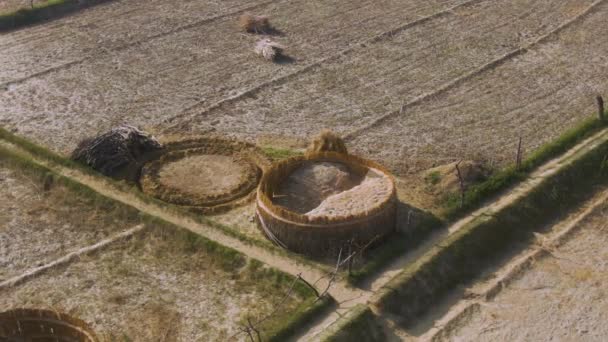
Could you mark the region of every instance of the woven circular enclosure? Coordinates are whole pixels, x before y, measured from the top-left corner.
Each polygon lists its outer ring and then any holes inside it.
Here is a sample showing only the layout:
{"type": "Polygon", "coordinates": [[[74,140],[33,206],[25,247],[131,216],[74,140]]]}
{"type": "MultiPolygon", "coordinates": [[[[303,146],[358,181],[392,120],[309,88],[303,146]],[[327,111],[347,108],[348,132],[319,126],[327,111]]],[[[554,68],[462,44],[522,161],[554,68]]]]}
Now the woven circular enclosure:
{"type": "Polygon", "coordinates": [[[246,143],[212,138],[198,138],[165,144],[162,152],[143,166],[139,180],[142,191],[163,201],[185,207],[189,209],[206,213],[213,213],[229,209],[252,198],[256,187],[262,174],[262,169],[269,163],[262,154],[252,145],[246,143]]]}
{"type": "Polygon", "coordinates": [[[0,313],[0,341],[20,342],[41,341],[70,342],[97,342],[98,340],[94,333],[84,321],[65,314],[47,310],[29,309],[16,309],[9,311],[0,313]]]}
{"type": "Polygon", "coordinates": [[[287,159],[272,166],[261,179],[256,199],[258,225],[266,236],[275,243],[298,253],[316,256],[335,255],[339,250],[353,246],[360,247],[379,242],[395,230],[396,210],[397,201],[394,180],[386,169],[374,162],[351,155],[332,152],[312,152],[304,156],[287,159]]]}

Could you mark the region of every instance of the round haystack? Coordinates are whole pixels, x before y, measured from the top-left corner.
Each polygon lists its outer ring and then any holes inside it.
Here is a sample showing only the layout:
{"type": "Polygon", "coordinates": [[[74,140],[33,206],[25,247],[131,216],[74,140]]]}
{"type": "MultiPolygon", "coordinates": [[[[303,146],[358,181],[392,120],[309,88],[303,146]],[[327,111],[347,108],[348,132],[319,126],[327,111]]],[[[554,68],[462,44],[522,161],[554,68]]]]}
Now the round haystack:
{"type": "Polygon", "coordinates": [[[0,313],[0,341],[13,341],[17,342],[26,341],[45,341],[68,342],[97,342],[98,340],[94,333],[84,321],[65,314],[47,310],[29,309],[17,309],[0,313]]]}
{"type": "Polygon", "coordinates": [[[145,164],[142,169],[139,181],[142,191],[166,202],[186,207],[199,212],[212,213],[231,208],[253,197],[255,189],[262,174],[262,169],[267,163],[262,154],[252,145],[244,143],[213,138],[199,138],[175,142],[167,143],[163,152],[158,158],[145,164]]]}
{"type": "Polygon", "coordinates": [[[286,248],[299,253],[318,256],[335,255],[342,248],[359,248],[379,241],[395,230],[396,206],[396,191],[394,181],[387,170],[374,162],[350,155],[333,152],[310,152],[303,156],[288,159],[274,165],[263,176],[257,191],[257,213],[259,226],[269,239],[286,248]]]}

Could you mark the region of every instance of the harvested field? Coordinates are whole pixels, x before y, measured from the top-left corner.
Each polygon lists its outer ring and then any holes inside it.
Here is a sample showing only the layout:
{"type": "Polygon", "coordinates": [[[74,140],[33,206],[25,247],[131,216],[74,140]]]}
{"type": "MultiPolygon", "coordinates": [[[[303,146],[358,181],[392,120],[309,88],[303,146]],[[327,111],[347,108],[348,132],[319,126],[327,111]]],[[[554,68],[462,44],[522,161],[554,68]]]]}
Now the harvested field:
{"type": "MultiPolygon", "coordinates": [[[[105,341],[125,340],[142,341],[168,340],[173,341],[226,340],[237,332],[242,320],[248,316],[257,319],[277,305],[288,285],[283,286],[258,268],[215,258],[185,239],[175,239],[174,233],[156,231],[142,237],[116,244],[97,255],[87,257],[69,266],[52,271],[15,288],[3,290],[0,300],[0,307],[7,308],[29,307],[61,310],[82,319],[105,341]]],[[[281,310],[282,315],[289,314],[302,302],[295,291],[281,310]]]]}
{"type": "Polygon", "coordinates": [[[183,11],[197,13],[196,9],[166,4],[163,8],[157,1],[142,6],[140,2],[112,3],[89,9],[77,15],[44,25],[25,29],[0,38],[0,48],[7,52],[0,58],[6,67],[0,77],[9,89],[0,94],[0,104],[9,110],[0,114],[0,122],[58,151],[67,152],[80,139],[125,121],[145,128],[176,116],[191,107],[205,107],[268,81],[301,70],[307,65],[337,51],[389,29],[445,9],[462,1],[432,1],[423,3],[411,0],[405,4],[401,1],[383,1],[381,7],[379,3],[355,2],[291,3],[287,7],[280,2],[258,7],[255,12],[270,14],[277,28],[286,33],[277,40],[291,47],[288,53],[298,60],[291,64],[276,66],[261,62],[251,52],[257,37],[236,32],[237,15],[218,17],[214,20],[195,22],[190,26],[162,31],[164,20],[158,16],[174,16],[180,19],[183,11]],[[51,37],[63,37],[72,30],[80,32],[64,40],[51,37]],[[157,33],[153,38],[137,36],[144,33],[157,33]],[[69,137],[63,132],[67,127],[73,131],[69,137]],[[52,130],[54,135],[41,134],[52,130]],[[100,23],[96,18],[107,18],[100,23]],[[345,10],[349,16],[341,15],[345,10]]]}
{"type": "MultiPolygon", "coordinates": [[[[34,307],[59,310],[86,320],[104,340],[208,340],[255,339],[250,316],[264,335],[281,330],[278,339],[313,340],[351,308],[374,309],[360,311],[381,323],[391,338],[421,338],[443,329],[438,338],[455,339],[596,339],[608,333],[601,324],[605,317],[605,230],[596,227],[607,218],[608,206],[597,212],[560,248],[545,247],[545,253],[491,300],[472,291],[472,298],[447,298],[453,286],[461,297],[460,276],[478,277],[487,268],[449,269],[434,261],[487,260],[486,268],[502,250],[468,248],[467,243],[494,236],[489,224],[501,217],[529,223],[531,231],[546,214],[532,207],[510,212],[512,203],[526,205],[524,194],[534,201],[552,203],[576,201],[571,187],[588,186],[593,177],[579,177],[569,161],[581,162],[582,175],[603,174],[606,132],[595,135],[558,160],[543,164],[605,126],[599,120],[580,122],[596,112],[595,96],[608,96],[607,0],[255,0],[111,1],[0,35],[0,155],[0,308],[34,307]],[[146,130],[168,144],[136,170],[139,183],[105,179],[34,144],[66,156],[82,141],[124,123],[146,130]],[[344,168],[328,160],[310,165],[280,163],[275,175],[269,162],[301,155],[311,137],[326,128],[342,137],[353,160],[361,156],[373,171],[344,168]],[[270,63],[254,53],[256,42],[267,39],[284,46],[285,56],[270,63]],[[265,33],[245,31],[238,21],[243,14],[267,17],[274,29],[265,33]],[[477,305],[447,325],[434,326],[436,315],[445,322],[454,302],[477,305]],[[402,308],[434,316],[412,329],[396,313],[402,308]],[[408,304],[389,314],[392,295],[417,286],[408,304]],[[515,162],[519,140],[523,145],[523,167],[505,168],[515,162]],[[258,143],[261,148],[236,142],[218,143],[227,138],[258,143]],[[276,314],[258,324],[258,320],[278,307],[276,314]],[[538,146],[554,143],[529,159],[538,146]],[[281,295],[297,284],[283,302],[281,295]],[[433,285],[432,276],[446,280],[433,285]]],[[[0,3],[0,12],[15,7],[15,0],[0,3]]],[[[509,241],[516,230],[499,227],[509,241]]],[[[507,250],[527,247],[493,243],[507,250]]]]}
{"type": "Polygon", "coordinates": [[[528,151],[554,138],[562,131],[593,111],[595,93],[608,91],[608,82],[602,77],[608,70],[605,48],[594,43],[597,38],[606,35],[606,26],[600,24],[608,10],[608,6],[602,4],[592,10],[590,16],[582,19],[555,38],[537,45],[529,52],[488,70],[467,81],[457,82],[453,89],[441,93],[443,87],[483,68],[487,65],[551,32],[564,23],[579,16],[593,1],[547,1],[539,2],[519,1],[501,2],[489,1],[457,10],[453,13],[398,33],[387,39],[366,46],[310,72],[222,108],[192,115],[196,124],[188,123],[182,127],[208,127],[208,122],[220,122],[214,128],[243,136],[255,136],[258,132],[273,131],[288,135],[307,135],[326,127],[349,134],[349,145],[355,152],[390,165],[398,172],[416,171],[460,159],[485,159],[499,167],[513,160],[518,136],[522,134],[528,151]],[[400,106],[415,101],[418,97],[437,92],[437,96],[399,111],[400,106]],[[596,56],[597,62],[590,62],[588,56],[596,56]],[[374,122],[395,111],[380,122],[374,122]]]}
{"type": "Polygon", "coordinates": [[[608,289],[608,228],[606,224],[608,220],[608,208],[605,204],[602,209],[581,223],[574,233],[563,246],[551,250],[549,254],[533,262],[529,269],[524,270],[491,301],[484,303],[476,310],[472,310],[456,320],[437,336],[436,340],[444,341],[465,340],[487,341],[506,340],[525,340],[602,341],[608,334],[608,328],[605,323],[608,319],[608,301],[605,294],[608,289]]]}
{"type": "Polygon", "coordinates": [[[448,12],[465,1],[409,2],[346,2],[342,5],[283,0],[259,5],[254,11],[271,15],[274,24],[284,33],[276,38],[289,48],[296,62],[279,66],[262,63],[251,55],[255,36],[235,32],[236,21],[245,4],[218,4],[203,12],[209,15],[198,20],[192,16],[200,10],[193,2],[179,7],[154,1],[143,6],[137,2],[105,4],[64,19],[1,36],[0,45],[4,50],[2,79],[7,88],[0,93],[1,123],[58,151],[67,153],[79,139],[125,121],[161,132],[207,132],[212,130],[252,140],[264,134],[305,137],[326,126],[348,135],[354,152],[388,164],[397,172],[417,171],[458,159],[482,159],[498,167],[511,161],[518,136],[523,136],[527,152],[552,138],[592,111],[594,94],[607,91],[605,44],[595,44],[596,38],[606,35],[606,26],[600,24],[608,8],[603,2],[589,10],[592,0],[508,1],[473,1],[448,12]],[[512,54],[572,20],[574,24],[516,57],[512,54]],[[395,28],[400,29],[362,46],[354,44],[395,28]],[[66,39],[55,39],[81,27],[88,28],[66,39]],[[413,102],[427,94],[438,94],[423,101],[413,102]],[[189,24],[177,25],[178,18],[189,24]],[[167,123],[178,125],[168,130],[167,123]],[[407,107],[399,114],[401,104],[407,107]]]}
{"type": "Polygon", "coordinates": [[[136,220],[117,217],[120,213],[103,206],[95,204],[92,200],[79,196],[62,186],[44,182],[38,177],[30,177],[9,166],[6,161],[0,160],[0,247],[0,282],[57,259],[62,256],[94,243],[120,231],[125,230],[136,224],[136,220]]]}

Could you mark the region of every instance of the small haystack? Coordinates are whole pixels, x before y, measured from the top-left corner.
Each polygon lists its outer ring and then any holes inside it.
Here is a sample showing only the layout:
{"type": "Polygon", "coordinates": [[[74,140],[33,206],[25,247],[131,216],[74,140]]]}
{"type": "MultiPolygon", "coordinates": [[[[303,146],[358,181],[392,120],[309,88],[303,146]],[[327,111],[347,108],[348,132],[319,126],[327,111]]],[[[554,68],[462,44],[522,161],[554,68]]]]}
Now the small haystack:
{"type": "Polygon", "coordinates": [[[121,125],[109,131],[94,138],[86,139],[81,142],[71,154],[71,159],[87,165],[105,175],[110,176],[115,175],[130,166],[136,165],[138,161],[144,154],[158,150],[163,146],[152,136],[130,125],[121,125]]]}
{"type": "Polygon", "coordinates": [[[283,51],[284,47],[280,44],[269,39],[264,39],[257,42],[255,48],[255,52],[263,57],[267,60],[271,61],[275,61],[277,57],[281,55],[283,51]]]}
{"type": "Polygon", "coordinates": [[[337,135],[329,130],[323,130],[319,135],[315,137],[311,144],[309,146],[306,152],[308,153],[317,152],[328,152],[328,151],[345,154],[348,154],[348,152],[344,142],[342,138],[337,135]]]}
{"type": "Polygon", "coordinates": [[[266,33],[272,30],[269,20],[268,16],[256,16],[249,14],[244,14],[239,17],[239,25],[244,32],[255,33],[266,33]]]}

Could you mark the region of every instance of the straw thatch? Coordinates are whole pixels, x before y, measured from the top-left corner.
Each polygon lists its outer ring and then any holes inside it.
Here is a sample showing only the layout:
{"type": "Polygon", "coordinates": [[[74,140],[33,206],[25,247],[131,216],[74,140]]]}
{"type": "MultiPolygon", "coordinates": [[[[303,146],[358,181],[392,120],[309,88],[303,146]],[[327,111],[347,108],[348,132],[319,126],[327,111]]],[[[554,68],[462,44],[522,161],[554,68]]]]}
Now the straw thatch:
{"type": "Polygon", "coordinates": [[[323,130],[320,134],[315,137],[307,149],[307,153],[320,152],[334,152],[338,153],[347,154],[348,152],[344,142],[342,138],[337,135],[329,130],[323,130]]]}
{"type": "Polygon", "coordinates": [[[396,192],[394,182],[388,170],[376,163],[356,156],[333,152],[313,152],[305,155],[291,158],[284,160],[273,165],[262,177],[258,190],[258,200],[263,202],[266,207],[272,212],[278,216],[283,217],[295,222],[306,224],[316,224],[335,223],[359,219],[371,215],[383,209],[383,205],[390,201],[396,197],[396,192]],[[378,207],[372,209],[364,214],[359,214],[343,216],[338,216],[312,217],[287,210],[281,206],[276,205],[271,199],[275,193],[277,193],[284,179],[291,174],[306,161],[325,161],[342,163],[347,165],[353,170],[358,173],[365,173],[367,169],[372,168],[388,176],[391,182],[392,192],[382,201],[378,207]]]}
{"type": "Polygon", "coordinates": [[[250,143],[210,136],[173,140],[164,142],[162,151],[155,159],[148,162],[143,167],[139,176],[139,184],[143,191],[166,202],[177,204],[182,208],[193,212],[207,214],[215,214],[227,211],[235,207],[251,201],[255,196],[255,189],[261,177],[262,172],[270,166],[270,160],[254,145],[250,143]],[[212,195],[206,194],[195,194],[178,191],[167,187],[160,182],[159,171],[165,163],[175,161],[181,158],[199,154],[210,154],[232,156],[238,158],[248,166],[238,186],[225,193],[212,195]]]}
{"type": "Polygon", "coordinates": [[[264,33],[269,32],[272,28],[270,24],[268,16],[257,16],[246,13],[239,17],[239,25],[244,32],[255,33],[264,33]]]}
{"type": "Polygon", "coordinates": [[[86,139],[81,142],[71,154],[71,159],[89,166],[103,174],[109,176],[113,176],[120,172],[127,167],[136,165],[139,159],[148,153],[161,149],[161,144],[152,136],[130,125],[121,125],[109,131],[94,138],[86,139]]]}
{"type": "Polygon", "coordinates": [[[188,206],[211,207],[232,201],[245,196],[255,189],[261,176],[261,171],[257,166],[254,161],[249,158],[247,154],[240,155],[236,152],[233,156],[244,167],[244,171],[239,177],[238,185],[234,188],[228,189],[223,193],[216,194],[200,193],[196,194],[182,191],[165,186],[160,179],[160,172],[163,165],[191,156],[198,155],[206,155],[210,154],[231,156],[233,153],[226,153],[222,146],[212,145],[169,152],[164,155],[160,158],[149,163],[144,166],[141,173],[140,184],[143,191],[166,202],[181,205],[188,206]]]}

